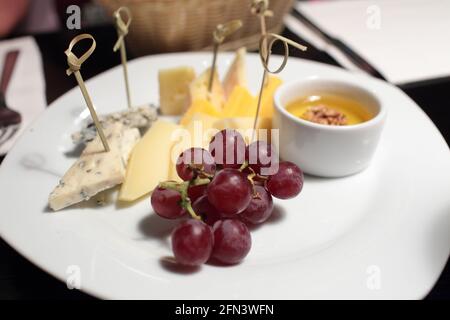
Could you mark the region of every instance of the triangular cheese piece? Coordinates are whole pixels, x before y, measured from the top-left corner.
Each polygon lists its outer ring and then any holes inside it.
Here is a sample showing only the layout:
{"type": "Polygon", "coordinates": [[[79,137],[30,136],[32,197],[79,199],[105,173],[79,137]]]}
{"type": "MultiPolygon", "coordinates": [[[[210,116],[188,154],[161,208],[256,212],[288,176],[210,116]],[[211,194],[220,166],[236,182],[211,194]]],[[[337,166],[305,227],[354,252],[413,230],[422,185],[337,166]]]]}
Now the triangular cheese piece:
{"type": "Polygon", "coordinates": [[[171,155],[170,153],[176,138],[177,131],[183,128],[175,123],[161,120],[157,120],[137,144],[133,150],[127,168],[126,177],[125,181],[122,185],[119,196],[119,200],[124,201],[134,201],[152,191],[160,182],[168,180],[171,155]]]}
{"type": "Polygon", "coordinates": [[[245,59],[246,53],[246,48],[242,47],[236,51],[235,57],[231,65],[228,70],[223,82],[223,86],[226,99],[228,99],[236,86],[247,87],[247,80],[245,59]]]}
{"type": "Polygon", "coordinates": [[[202,113],[210,115],[210,116],[219,117],[221,116],[221,111],[216,108],[212,103],[207,100],[203,99],[199,99],[201,100],[195,100],[184,115],[183,116],[180,121],[180,124],[185,126],[186,125],[190,122],[191,122],[193,116],[197,113],[202,113]]]}
{"type": "Polygon", "coordinates": [[[256,115],[257,102],[256,100],[245,87],[239,86],[235,86],[229,98],[225,104],[223,111],[223,117],[255,117],[256,115]]]}
{"type": "Polygon", "coordinates": [[[222,85],[218,76],[217,70],[214,70],[213,81],[213,85],[210,94],[208,91],[208,85],[210,76],[211,68],[208,68],[193,81],[190,85],[190,101],[191,103],[197,100],[206,100],[212,103],[216,107],[220,109],[222,108],[225,101],[225,97],[224,92],[222,85]]]}
{"type": "Polygon", "coordinates": [[[131,150],[140,137],[139,130],[135,128],[124,130],[123,124],[119,123],[114,123],[103,129],[110,148],[110,152],[105,152],[103,145],[98,134],[92,141],[87,144],[80,157],[69,169],[62,178],[59,183],[49,196],[49,207],[56,211],[88,199],[100,192],[120,184],[124,181],[126,164],[131,150]]]}

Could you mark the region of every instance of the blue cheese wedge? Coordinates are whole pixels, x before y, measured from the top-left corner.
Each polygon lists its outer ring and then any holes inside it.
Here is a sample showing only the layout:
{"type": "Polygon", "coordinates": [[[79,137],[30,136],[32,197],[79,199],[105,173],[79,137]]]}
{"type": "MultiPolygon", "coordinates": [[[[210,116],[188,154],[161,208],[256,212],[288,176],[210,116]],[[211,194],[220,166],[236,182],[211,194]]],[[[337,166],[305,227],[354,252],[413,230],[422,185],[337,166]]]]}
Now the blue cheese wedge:
{"type": "Polygon", "coordinates": [[[139,129],[135,128],[129,129],[119,122],[107,126],[104,129],[110,148],[110,152],[105,152],[103,145],[98,135],[92,141],[87,143],[86,147],[79,158],[69,169],[49,196],[49,205],[55,212],[72,205],[89,199],[100,192],[120,184],[124,181],[126,170],[126,166],[130,153],[140,137],[139,129]]]}
{"type": "MultiPolygon", "coordinates": [[[[103,128],[117,122],[122,123],[127,128],[138,128],[142,134],[147,131],[147,130],[157,118],[157,114],[156,107],[152,105],[143,105],[145,106],[135,107],[119,112],[98,116],[103,128]]],[[[72,139],[75,144],[86,143],[93,140],[97,134],[95,126],[91,119],[83,124],[83,126],[81,130],[72,134],[72,139]]]]}

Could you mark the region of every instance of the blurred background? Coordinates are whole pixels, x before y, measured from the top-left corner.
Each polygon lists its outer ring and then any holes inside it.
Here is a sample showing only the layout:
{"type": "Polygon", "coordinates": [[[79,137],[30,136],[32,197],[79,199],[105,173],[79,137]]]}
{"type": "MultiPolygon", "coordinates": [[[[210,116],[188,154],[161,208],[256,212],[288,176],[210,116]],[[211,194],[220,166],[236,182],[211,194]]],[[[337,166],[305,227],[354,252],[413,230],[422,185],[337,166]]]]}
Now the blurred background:
{"type": "MultiPolygon", "coordinates": [[[[211,46],[211,33],[217,24],[234,19],[239,19],[243,20],[243,26],[228,42],[224,48],[232,49],[243,45],[254,46],[258,40],[259,22],[249,10],[249,1],[235,0],[131,0],[1,0],[0,4],[0,37],[42,33],[47,32],[56,32],[70,28],[68,24],[72,22],[71,13],[80,14],[80,24],[83,29],[99,26],[104,26],[112,23],[112,13],[122,5],[126,5],[131,11],[133,19],[129,35],[129,45],[135,55],[141,55],[158,52],[200,50],[211,46]],[[74,6],[78,7],[80,11],[75,12],[74,6]]],[[[272,18],[267,20],[268,31],[279,32],[283,30],[283,16],[292,9],[295,0],[270,0],[270,7],[274,14],[272,18]]]]}

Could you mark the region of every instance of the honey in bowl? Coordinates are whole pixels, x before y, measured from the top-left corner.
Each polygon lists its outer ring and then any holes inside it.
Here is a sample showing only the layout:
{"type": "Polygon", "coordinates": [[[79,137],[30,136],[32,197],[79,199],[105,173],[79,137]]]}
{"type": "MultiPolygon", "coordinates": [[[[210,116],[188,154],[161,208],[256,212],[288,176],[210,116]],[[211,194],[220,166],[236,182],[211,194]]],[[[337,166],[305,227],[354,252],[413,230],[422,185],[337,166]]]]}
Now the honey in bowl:
{"type": "Polygon", "coordinates": [[[286,110],[295,116],[308,121],[326,125],[336,125],[340,126],[360,124],[373,118],[373,116],[363,104],[356,100],[345,96],[330,94],[315,94],[295,100],[286,106],[286,110]]]}

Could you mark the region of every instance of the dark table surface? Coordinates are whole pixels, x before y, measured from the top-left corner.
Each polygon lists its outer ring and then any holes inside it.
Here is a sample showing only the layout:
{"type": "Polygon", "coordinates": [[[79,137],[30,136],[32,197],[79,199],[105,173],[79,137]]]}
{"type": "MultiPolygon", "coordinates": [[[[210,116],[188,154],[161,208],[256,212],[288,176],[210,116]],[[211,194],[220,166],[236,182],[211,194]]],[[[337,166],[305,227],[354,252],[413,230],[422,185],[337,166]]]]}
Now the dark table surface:
{"type": "MultiPolygon", "coordinates": [[[[91,299],[93,298],[77,290],[68,290],[65,283],[60,282],[28,261],[17,253],[6,243],[0,239],[0,299],[91,299]]],[[[67,67],[65,55],[63,53],[75,32],[66,31],[60,33],[44,34],[34,36],[41,50],[45,75],[47,100],[50,105],[54,100],[76,85],[74,78],[66,76],[65,71],[67,67]]],[[[450,78],[441,78],[402,86],[401,89],[415,101],[428,115],[436,125],[450,145],[450,110],[448,103],[450,88],[450,78]]],[[[93,56],[100,57],[102,59],[91,59],[84,65],[83,78],[88,79],[120,63],[119,56],[112,52],[111,48],[116,40],[116,33],[112,26],[105,26],[83,31],[89,32],[96,38],[97,48],[93,56]]],[[[450,265],[448,261],[445,269],[433,289],[426,298],[431,299],[450,299],[450,265]]],[[[302,58],[339,66],[329,55],[316,49],[310,45],[308,51],[301,54],[302,58]]],[[[285,29],[284,35],[302,43],[308,44],[285,29]]],[[[292,50],[291,56],[301,55],[297,50],[292,50]]],[[[275,48],[275,52],[279,52],[280,48],[275,48]]],[[[134,58],[131,52],[130,59],[134,58]]]]}

